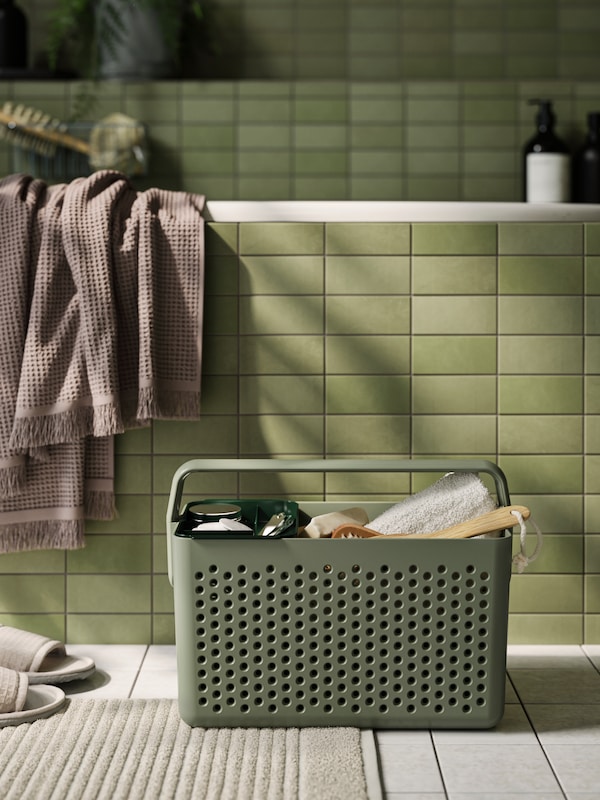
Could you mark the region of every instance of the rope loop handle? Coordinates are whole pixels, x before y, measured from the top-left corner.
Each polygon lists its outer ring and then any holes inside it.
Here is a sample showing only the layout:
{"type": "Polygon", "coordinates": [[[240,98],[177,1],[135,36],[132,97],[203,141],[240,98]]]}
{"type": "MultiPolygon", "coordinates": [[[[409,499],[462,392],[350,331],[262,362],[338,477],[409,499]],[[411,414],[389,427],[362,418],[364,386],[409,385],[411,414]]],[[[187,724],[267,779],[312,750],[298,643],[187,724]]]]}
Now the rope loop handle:
{"type": "Polygon", "coordinates": [[[542,532],[531,516],[528,521],[532,524],[537,536],[535,549],[531,555],[527,555],[526,550],[526,541],[527,529],[523,517],[519,511],[512,509],[511,513],[516,517],[520,527],[520,552],[515,555],[512,562],[519,574],[522,573],[529,564],[536,560],[540,553],[542,546],[542,532]]]}

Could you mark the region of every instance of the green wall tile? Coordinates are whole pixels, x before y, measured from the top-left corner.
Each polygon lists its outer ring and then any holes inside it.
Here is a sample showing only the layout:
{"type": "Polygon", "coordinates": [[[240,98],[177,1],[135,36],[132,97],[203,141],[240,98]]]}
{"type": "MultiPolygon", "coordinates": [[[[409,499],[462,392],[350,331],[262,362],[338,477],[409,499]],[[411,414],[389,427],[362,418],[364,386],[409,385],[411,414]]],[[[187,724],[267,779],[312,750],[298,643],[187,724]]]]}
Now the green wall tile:
{"type": "Polygon", "coordinates": [[[498,307],[499,334],[583,334],[583,312],[581,299],[577,297],[505,297],[499,297],[498,307]]]}
{"type": "Polygon", "coordinates": [[[600,574],[600,535],[587,535],[585,538],[585,573],[596,573],[600,574]]]}
{"type": "Polygon", "coordinates": [[[500,377],[498,381],[499,401],[499,411],[503,414],[549,414],[572,413],[578,414],[583,412],[583,379],[578,376],[541,376],[533,375],[519,376],[505,375],[500,377]]]}
{"type": "Polygon", "coordinates": [[[116,463],[115,470],[115,490],[117,494],[132,494],[149,493],[151,489],[151,458],[147,455],[121,455],[116,463]]]}
{"type": "Polygon", "coordinates": [[[257,223],[240,223],[239,230],[240,253],[247,255],[311,255],[323,253],[323,237],[324,225],[317,223],[255,222],[257,223]]]}
{"type": "Polygon", "coordinates": [[[324,352],[323,337],[317,335],[311,336],[296,335],[276,336],[247,336],[241,337],[239,342],[240,354],[240,374],[293,374],[297,375],[320,374],[324,371],[324,352]]]}
{"type": "Polygon", "coordinates": [[[418,294],[450,295],[459,294],[496,294],[496,260],[494,256],[441,256],[413,256],[412,265],[413,293],[418,294]]]}
{"type": "Polygon", "coordinates": [[[410,225],[402,223],[379,223],[375,222],[359,223],[332,223],[325,225],[326,241],[326,251],[328,255],[361,255],[365,254],[380,255],[401,255],[410,253],[410,225]]]}
{"type": "Polygon", "coordinates": [[[501,255],[578,255],[583,253],[583,225],[578,223],[563,223],[559,224],[526,222],[528,223],[499,223],[498,228],[498,250],[501,255]]]}
{"type": "Polygon", "coordinates": [[[107,521],[86,520],[85,526],[86,534],[139,534],[148,533],[151,528],[151,512],[146,494],[117,495],[115,498],[117,513],[113,520],[107,521]]]}
{"type": "Polygon", "coordinates": [[[18,575],[3,575],[0,584],[0,613],[38,614],[42,611],[49,614],[55,614],[65,611],[65,600],[64,577],[60,575],[37,574],[31,575],[18,575]]]}
{"type": "Polygon", "coordinates": [[[600,223],[586,223],[584,227],[585,229],[586,253],[591,255],[596,254],[596,255],[600,254],[600,223]]]}
{"type": "Polygon", "coordinates": [[[106,574],[86,575],[69,574],[67,578],[67,614],[79,613],[94,614],[100,608],[107,613],[127,614],[148,612],[150,605],[150,577],[146,575],[122,575],[106,574]]]}
{"type": "Polygon", "coordinates": [[[326,381],[326,411],[328,415],[341,414],[357,414],[361,413],[376,414],[402,414],[410,412],[410,382],[407,376],[352,376],[329,376],[326,381]]]}
{"type": "Polygon", "coordinates": [[[327,428],[327,452],[330,456],[343,455],[359,455],[363,456],[379,454],[400,456],[410,452],[410,420],[407,416],[397,415],[365,415],[359,416],[347,415],[331,416],[328,421],[327,428]]]}
{"type": "Polygon", "coordinates": [[[575,336],[499,336],[499,372],[503,374],[569,374],[580,372],[583,362],[583,342],[581,337],[575,336]]]}
{"type": "Polygon", "coordinates": [[[600,494],[597,494],[585,496],[585,524],[587,532],[600,533],[600,494]]]}
{"type": "Polygon", "coordinates": [[[496,226],[492,224],[480,223],[419,223],[413,225],[413,251],[415,255],[490,255],[496,253],[496,226]]]}
{"type": "Polygon", "coordinates": [[[319,414],[323,412],[323,378],[319,376],[296,376],[267,375],[263,376],[241,376],[240,381],[240,414],[319,414]]]}
{"type": "Polygon", "coordinates": [[[372,293],[383,294],[391,294],[408,293],[410,286],[410,262],[408,256],[358,256],[348,255],[346,256],[328,256],[326,262],[326,291],[330,294],[358,294],[363,295],[372,293]]]}
{"type": "Polygon", "coordinates": [[[111,644],[146,644],[152,641],[152,618],[150,614],[107,613],[98,614],[90,613],[81,614],[69,613],[66,624],[68,641],[73,644],[92,644],[96,643],[111,644]]]}
{"type": "Polygon", "coordinates": [[[340,336],[328,335],[325,340],[327,373],[331,375],[336,374],[401,374],[408,373],[410,362],[410,340],[408,336],[394,335],[386,336],[374,335],[354,336],[349,334],[340,336]]]}
{"type": "Polygon", "coordinates": [[[509,615],[508,644],[580,644],[583,639],[583,614],[556,614],[552,613],[532,614],[514,614],[509,615]]]}
{"type": "Polygon", "coordinates": [[[600,613],[600,575],[586,575],[584,579],[585,595],[585,611],[591,613],[600,613]]]}
{"type": "Polygon", "coordinates": [[[410,304],[408,298],[398,296],[394,297],[376,296],[357,297],[353,296],[329,296],[326,303],[326,331],[328,335],[337,334],[408,334],[410,317],[410,304]]]}
{"type": "Polygon", "coordinates": [[[531,453],[535,454],[580,453],[582,448],[583,430],[582,417],[549,415],[542,416],[532,415],[525,416],[519,415],[505,415],[500,419],[498,444],[500,452],[504,454],[531,453]]]}
{"type": "Polygon", "coordinates": [[[588,413],[600,413],[600,377],[595,375],[585,377],[585,408],[588,413]]]}
{"type": "Polygon", "coordinates": [[[309,416],[293,415],[266,415],[262,416],[244,415],[239,419],[240,437],[240,456],[270,456],[285,455],[320,456],[323,452],[323,419],[318,415],[309,416]]]}
{"type": "Polygon", "coordinates": [[[39,634],[58,641],[66,642],[65,618],[64,613],[58,614],[48,614],[40,613],[36,614],[26,613],[0,614],[0,615],[0,623],[4,625],[15,627],[21,630],[39,634]]]}
{"type": "Polygon", "coordinates": [[[412,305],[412,329],[414,334],[494,334],[496,330],[496,297],[447,297],[414,297],[412,305]]]}
{"type": "Polygon", "coordinates": [[[312,335],[323,332],[323,298],[315,296],[305,296],[298,297],[290,296],[270,297],[265,295],[261,296],[242,297],[240,301],[240,333],[245,334],[260,334],[264,335],[286,334],[312,335]]]}
{"type": "MultiPolygon", "coordinates": [[[[542,550],[540,556],[534,562],[527,566],[527,574],[552,573],[562,574],[573,573],[582,573],[584,568],[583,557],[584,546],[582,536],[567,535],[563,536],[555,536],[544,533],[542,550]]],[[[519,551],[518,536],[514,536],[514,555],[519,551]]],[[[533,545],[528,545],[532,550],[533,545]]]]}
{"type": "MultiPolygon", "coordinates": [[[[230,335],[216,335],[218,336],[203,335],[202,358],[202,366],[203,376],[208,376],[221,374],[228,375],[236,374],[238,369],[238,340],[236,336],[230,335]]],[[[202,384],[202,392],[206,384],[207,377],[203,377],[202,384]]]]}
{"type": "Polygon", "coordinates": [[[314,294],[323,292],[323,258],[319,256],[300,256],[296,255],[288,256],[281,255],[273,256],[246,256],[241,257],[240,264],[240,293],[245,294],[314,294]]]}
{"type": "Polygon", "coordinates": [[[496,422],[495,417],[483,415],[466,416],[454,415],[450,416],[438,415],[413,415],[412,440],[413,453],[420,455],[449,455],[462,454],[469,455],[478,454],[485,455],[496,450],[496,422]]]}
{"type": "Polygon", "coordinates": [[[418,414],[488,414],[496,412],[496,378],[492,376],[474,376],[468,375],[454,376],[438,375],[440,376],[415,375],[412,380],[413,398],[413,413],[418,414]]]}
{"type": "Polygon", "coordinates": [[[583,522],[583,501],[580,495],[563,495],[556,493],[544,495],[540,494],[524,495],[512,492],[511,497],[512,501],[529,507],[535,520],[545,534],[580,534],[584,531],[583,522]]]}
{"type": "Polygon", "coordinates": [[[588,455],[585,461],[585,490],[590,493],[600,491],[600,456],[592,455],[588,455]]]}
{"type": "Polygon", "coordinates": [[[191,456],[202,453],[206,455],[229,454],[235,453],[237,442],[237,419],[233,416],[204,416],[198,421],[191,421],[184,424],[176,422],[162,421],[155,424],[155,453],[160,454],[178,453],[191,456]]]}
{"type": "Polygon", "coordinates": [[[496,373],[496,337],[486,336],[414,336],[413,341],[413,352],[412,361],[414,374],[465,374],[470,375],[477,374],[496,373]]]}
{"type": "Polygon", "coordinates": [[[600,256],[587,256],[585,260],[585,284],[587,292],[593,294],[600,294],[600,256]]]}
{"type": "Polygon", "coordinates": [[[600,453],[600,415],[588,415],[585,420],[585,431],[586,435],[585,450],[588,453],[600,453]]]}
{"type": "Polygon", "coordinates": [[[514,493],[553,494],[581,493],[583,489],[583,458],[573,455],[501,455],[497,461],[507,476],[508,481],[514,493]]]}
{"type": "Polygon", "coordinates": [[[498,274],[499,292],[503,294],[581,294],[583,287],[583,280],[582,259],[578,256],[504,256],[499,258],[498,274]]]}
{"type": "Polygon", "coordinates": [[[587,297],[585,300],[585,332],[590,335],[600,335],[600,297],[587,297]]]}
{"type": "Polygon", "coordinates": [[[152,569],[150,536],[131,535],[107,536],[96,534],[87,536],[85,548],[67,553],[67,572],[72,573],[147,573],[152,569]]]}

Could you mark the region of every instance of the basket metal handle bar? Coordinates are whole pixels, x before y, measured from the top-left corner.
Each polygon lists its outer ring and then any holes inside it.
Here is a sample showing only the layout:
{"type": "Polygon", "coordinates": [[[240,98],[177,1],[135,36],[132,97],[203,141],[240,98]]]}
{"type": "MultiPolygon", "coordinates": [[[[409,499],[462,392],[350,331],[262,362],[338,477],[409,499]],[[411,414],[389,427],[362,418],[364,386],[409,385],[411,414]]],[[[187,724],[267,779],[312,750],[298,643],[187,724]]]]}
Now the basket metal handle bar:
{"type": "Polygon", "coordinates": [[[490,475],[494,481],[499,504],[505,506],[511,504],[507,482],[504,472],[494,463],[487,460],[467,459],[463,460],[443,459],[287,459],[221,459],[207,458],[189,460],[181,465],[174,474],[172,481],[166,516],[167,526],[167,547],[169,580],[173,585],[171,527],[181,519],[181,503],[185,480],[192,474],[198,472],[242,472],[246,471],[281,472],[462,472],[484,473],[490,475]]]}

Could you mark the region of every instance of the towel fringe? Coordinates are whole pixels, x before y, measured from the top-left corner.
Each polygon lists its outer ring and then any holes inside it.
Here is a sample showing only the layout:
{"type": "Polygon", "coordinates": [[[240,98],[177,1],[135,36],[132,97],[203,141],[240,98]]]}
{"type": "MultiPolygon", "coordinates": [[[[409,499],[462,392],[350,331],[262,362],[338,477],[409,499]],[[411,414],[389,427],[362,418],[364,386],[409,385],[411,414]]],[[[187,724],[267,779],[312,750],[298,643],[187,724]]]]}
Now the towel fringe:
{"type": "Polygon", "coordinates": [[[84,547],[84,527],[83,520],[41,520],[0,526],[0,553],[8,553],[23,552],[44,549],[54,549],[69,550],[80,549],[84,547]]]}
{"type": "Polygon", "coordinates": [[[48,445],[75,442],[89,435],[100,437],[124,432],[124,428],[118,410],[112,402],[99,406],[81,406],[56,414],[21,417],[15,419],[10,440],[10,447],[14,450],[23,450],[40,448],[48,445]]]}
{"type": "Polygon", "coordinates": [[[138,420],[163,419],[197,419],[200,412],[200,391],[181,391],[166,389],[159,389],[155,387],[146,387],[139,390],[137,412],[136,416],[138,420]]]}
{"type": "Polygon", "coordinates": [[[26,469],[24,464],[20,464],[0,469],[0,498],[4,498],[13,497],[19,494],[24,485],[26,478],[26,469]]]}
{"type": "Polygon", "coordinates": [[[116,511],[114,493],[107,491],[102,491],[85,489],[84,494],[84,514],[86,519],[101,520],[105,521],[114,519],[117,515],[116,511]]]}

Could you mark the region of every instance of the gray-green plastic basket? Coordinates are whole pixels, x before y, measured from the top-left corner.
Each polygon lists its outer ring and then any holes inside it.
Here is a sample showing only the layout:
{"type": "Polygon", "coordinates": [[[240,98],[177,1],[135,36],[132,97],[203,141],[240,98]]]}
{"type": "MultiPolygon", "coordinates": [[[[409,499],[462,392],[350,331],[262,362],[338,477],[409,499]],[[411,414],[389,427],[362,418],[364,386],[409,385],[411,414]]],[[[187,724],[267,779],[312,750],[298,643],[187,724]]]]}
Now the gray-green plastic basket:
{"type": "MultiPolygon", "coordinates": [[[[512,544],[509,530],[497,538],[462,540],[317,540],[296,538],[231,540],[192,538],[179,530],[184,482],[192,473],[237,472],[465,472],[486,473],[493,479],[500,506],[510,503],[505,475],[490,461],[422,459],[398,460],[195,459],[180,466],[173,478],[167,513],[169,577],[174,588],[179,710],[188,725],[208,727],[352,726],[362,728],[490,728],[502,718],[504,703],[508,606],[512,544]]],[[[300,504],[311,515],[349,505],[324,502],[300,504]]]]}

